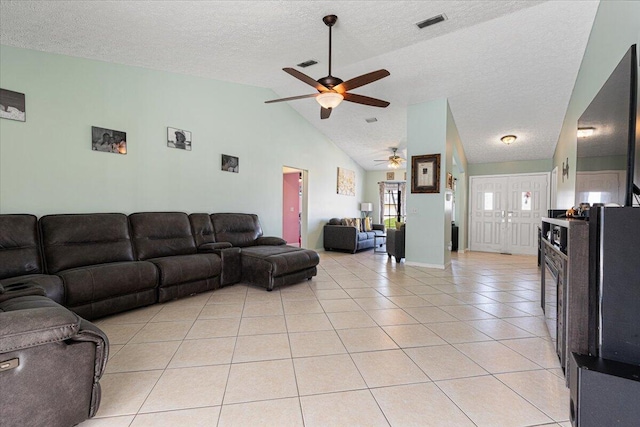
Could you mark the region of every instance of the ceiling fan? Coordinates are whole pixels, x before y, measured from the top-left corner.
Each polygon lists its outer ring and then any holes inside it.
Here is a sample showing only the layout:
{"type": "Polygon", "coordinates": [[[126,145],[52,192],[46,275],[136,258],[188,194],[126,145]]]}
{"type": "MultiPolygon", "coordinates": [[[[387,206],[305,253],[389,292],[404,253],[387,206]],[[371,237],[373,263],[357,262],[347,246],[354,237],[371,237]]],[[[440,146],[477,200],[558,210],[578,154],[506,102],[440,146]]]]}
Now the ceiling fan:
{"type": "Polygon", "coordinates": [[[265,103],[281,102],[313,97],[321,106],[321,119],[328,119],[332,110],[336,107],[344,100],[355,103],[385,108],[389,105],[389,102],[374,98],[347,92],[378,80],[390,75],[388,71],[384,69],[371,72],[346,81],[340,79],[331,75],[331,55],[332,51],[331,34],[331,29],[338,19],[336,15],[328,15],[323,18],[323,22],[329,27],[329,57],[328,76],[316,80],[297,70],[292,68],[282,68],[285,72],[315,88],[319,92],[313,94],[290,97],[267,101],[265,103]]]}
{"type": "Polygon", "coordinates": [[[397,155],[397,152],[398,148],[394,147],[390,147],[393,153],[392,155],[387,158],[389,159],[379,160],[373,160],[376,162],[388,162],[388,167],[393,169],[397,169],[401,167],[403,162],[407,160],[397,155]]]}

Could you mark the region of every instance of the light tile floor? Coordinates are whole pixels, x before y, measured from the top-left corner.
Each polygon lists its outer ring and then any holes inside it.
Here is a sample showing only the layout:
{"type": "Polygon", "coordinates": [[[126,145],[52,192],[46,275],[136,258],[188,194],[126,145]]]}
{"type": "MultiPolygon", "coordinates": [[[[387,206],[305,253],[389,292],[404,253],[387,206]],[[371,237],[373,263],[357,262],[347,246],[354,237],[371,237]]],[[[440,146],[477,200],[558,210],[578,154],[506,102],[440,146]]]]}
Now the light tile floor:
{"type": "Polygon", "coordinates": [[[539,273],[534,257],[476,253],[454,254],[450,268],[443,270],[410,267],[369,251],[356,254],[322,253],[317,278],[271,291],[242,284],[105,318],[96,322],[111,339],[110,360],[101,382],[103,393],[98,415],[81,426],[308,426],[569,426],[569,395],[539,307],[539,273]]]}

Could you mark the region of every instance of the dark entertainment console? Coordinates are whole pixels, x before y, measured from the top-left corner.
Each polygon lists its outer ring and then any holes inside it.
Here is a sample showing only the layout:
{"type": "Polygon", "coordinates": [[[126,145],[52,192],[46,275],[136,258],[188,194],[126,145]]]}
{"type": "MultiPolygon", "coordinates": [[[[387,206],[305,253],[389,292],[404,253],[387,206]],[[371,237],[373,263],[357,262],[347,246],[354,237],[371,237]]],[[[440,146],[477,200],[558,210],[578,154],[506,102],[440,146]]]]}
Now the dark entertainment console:
{"type": "Polygon", "coordinates": [[[639,425],[640,413],[640,209],[628,207],[595,207],[590,210],[588,220],[544,218],[541,225],[541,298],[546,322],[571,391],[571,421],[573,426],[624,426],[639,425]]]}

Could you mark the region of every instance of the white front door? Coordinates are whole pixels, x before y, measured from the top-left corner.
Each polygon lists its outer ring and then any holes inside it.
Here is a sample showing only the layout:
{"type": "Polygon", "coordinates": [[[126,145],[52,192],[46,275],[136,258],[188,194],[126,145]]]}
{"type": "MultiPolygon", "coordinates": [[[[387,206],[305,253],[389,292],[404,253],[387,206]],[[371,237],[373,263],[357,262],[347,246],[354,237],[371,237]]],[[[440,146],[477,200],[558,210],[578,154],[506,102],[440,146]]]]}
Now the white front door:
{"type": "Polygon", "coordinates": [[[535,254],[537,250],[537,227],[547,212],[548,174],[524,174],[515,175],[471,177],[471,209],[470,246],[471,250],[520,254],[535,254]]]}

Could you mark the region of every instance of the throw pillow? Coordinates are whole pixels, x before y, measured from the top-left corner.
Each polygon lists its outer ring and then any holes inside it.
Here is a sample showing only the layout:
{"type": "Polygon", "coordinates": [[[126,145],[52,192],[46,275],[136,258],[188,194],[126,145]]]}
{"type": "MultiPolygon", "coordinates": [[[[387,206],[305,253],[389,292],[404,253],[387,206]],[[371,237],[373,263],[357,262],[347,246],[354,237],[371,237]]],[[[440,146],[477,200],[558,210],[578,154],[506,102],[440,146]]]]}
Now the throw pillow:
{"type": "Polygon", "coordinates": [[[341,220],[338,218],[331,218],[329,222],[330,225],[341,225],[341,220]]]}
{"type": "Polygon", "coordinates": [[[369,232],[367,231],[372,231],[372,218],[370,217],[365,217],[364,220],[364,231],[369,232]]]}
{"type": "Polygon", "coordinates": [[[342,221],[344,226],[354,226],[356,225],[354,219],[355,218],[344,218],[342,221]]]}
{"type": "Polygon", "coordinates": [[[361,218],[355,218],[352,220],[354,220],[357,231],[360,232],[362,231],[362,222],[361,218]]]}

